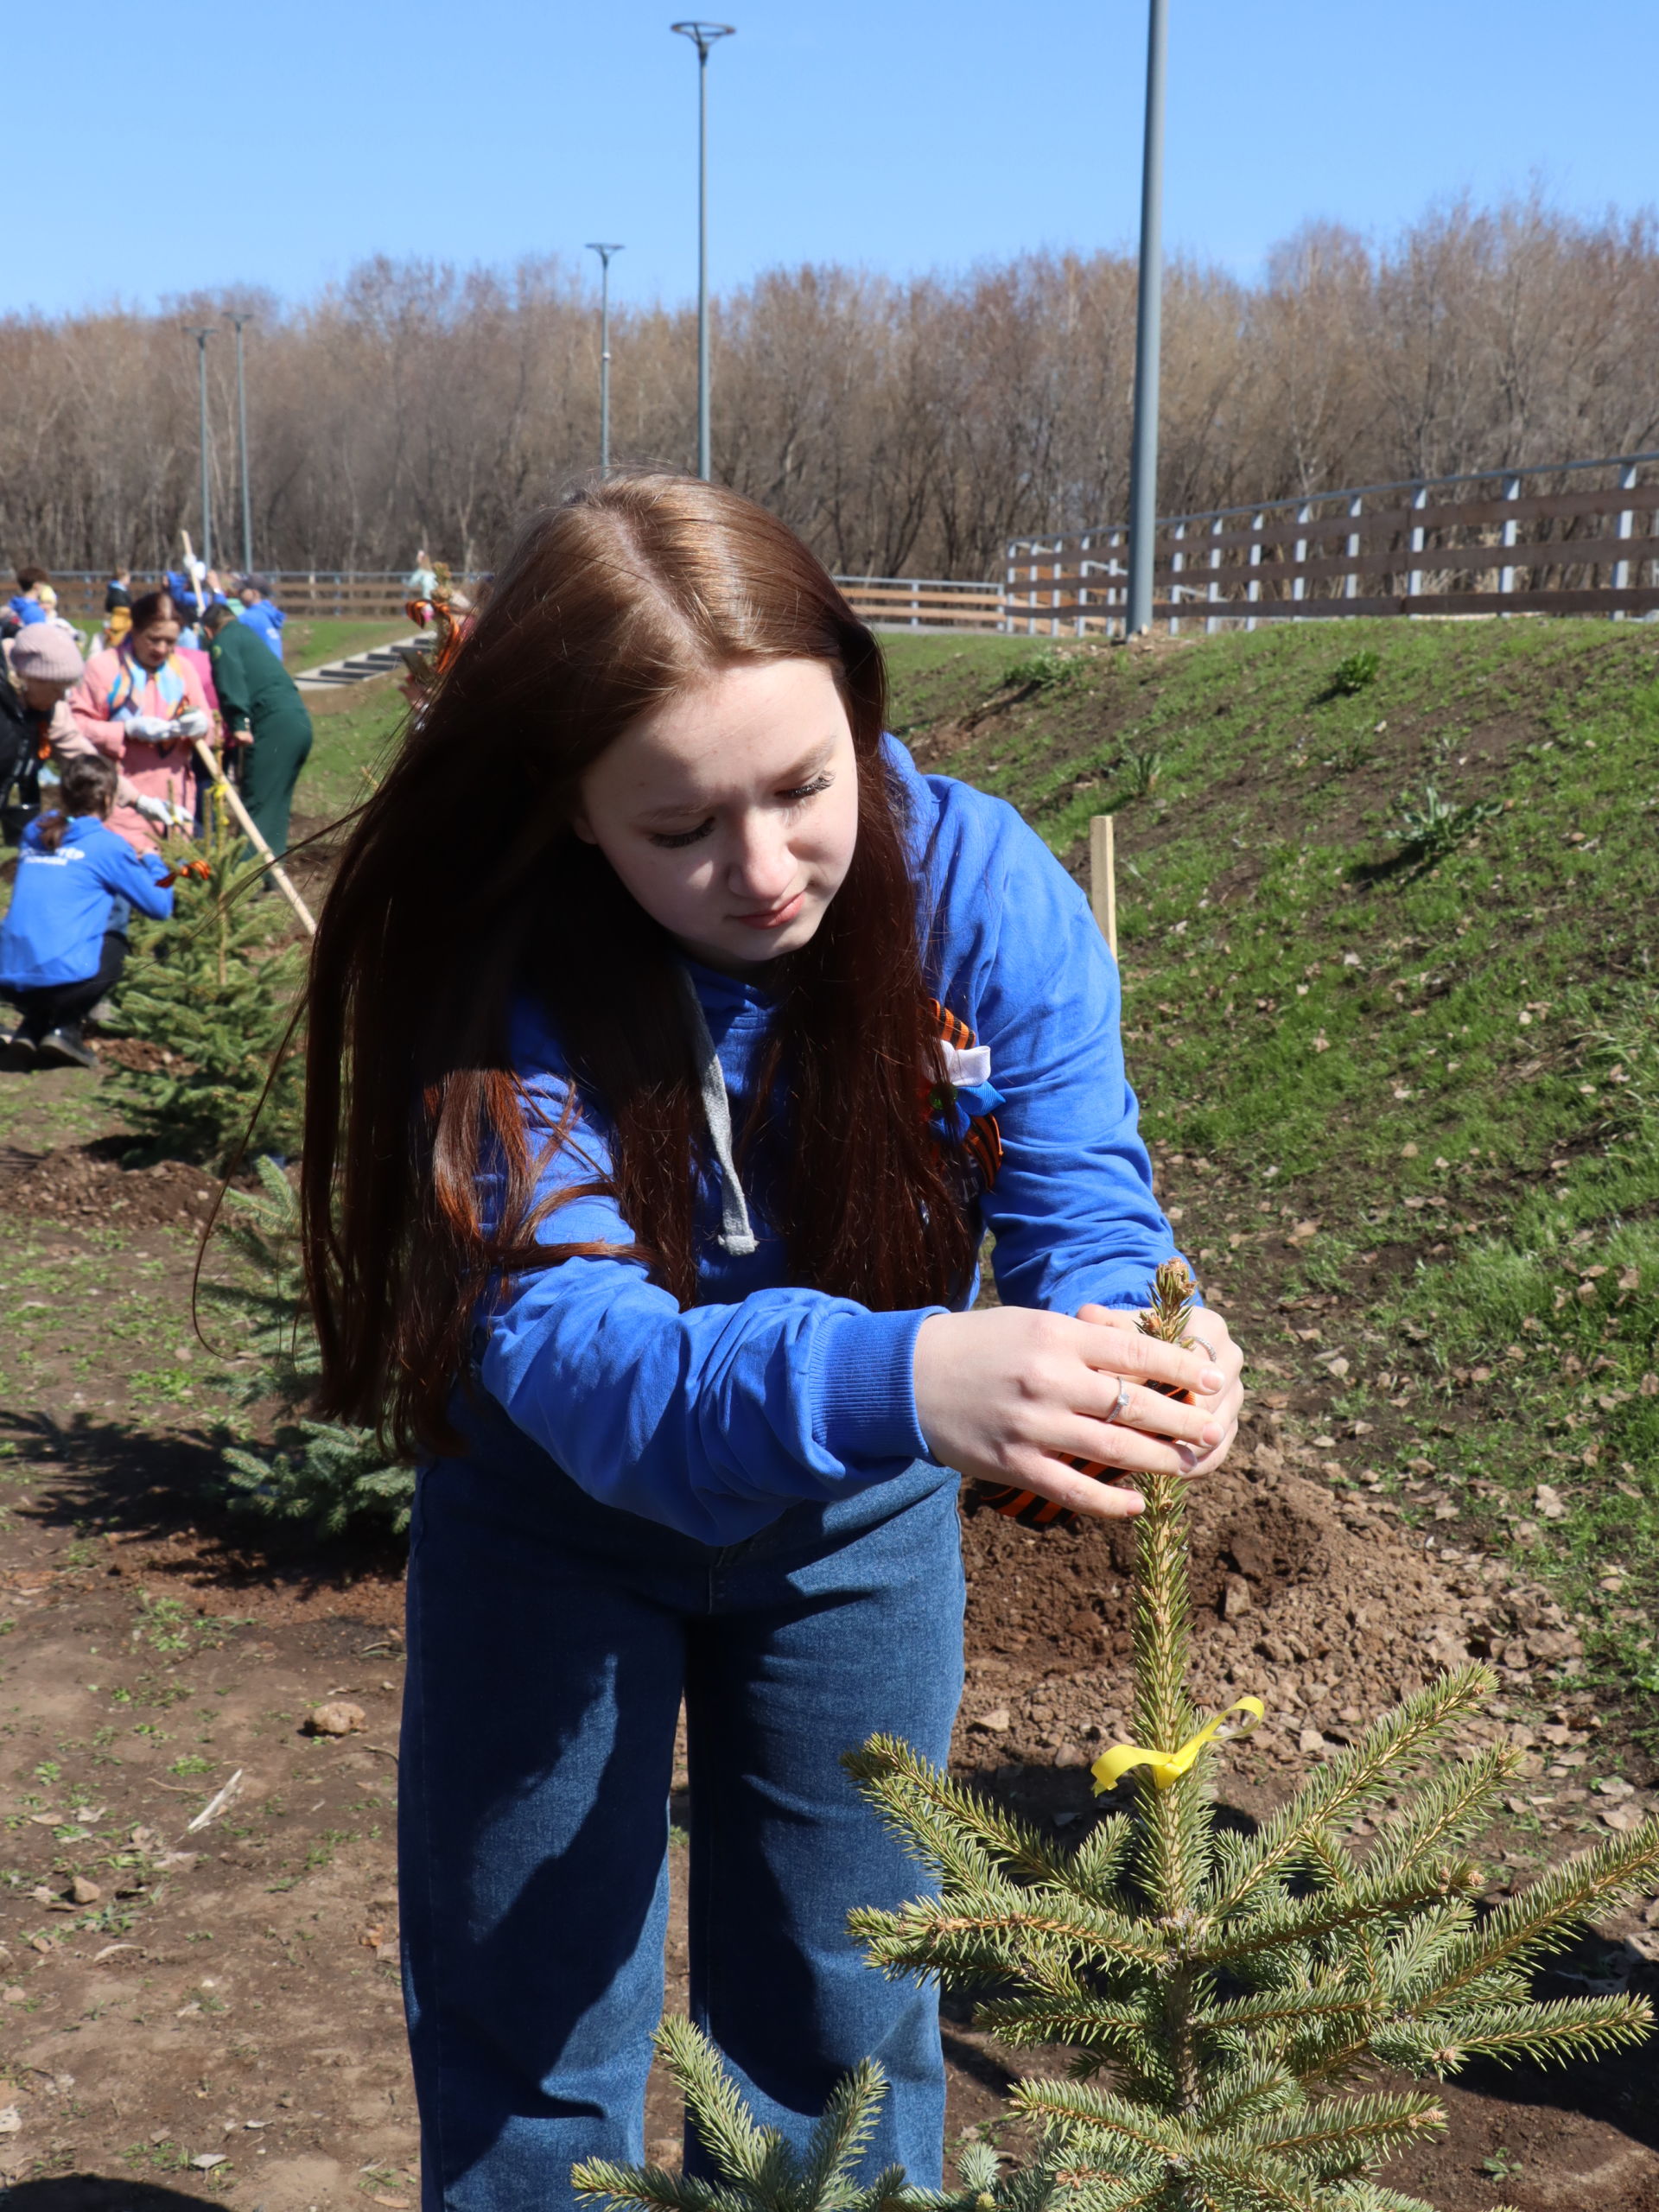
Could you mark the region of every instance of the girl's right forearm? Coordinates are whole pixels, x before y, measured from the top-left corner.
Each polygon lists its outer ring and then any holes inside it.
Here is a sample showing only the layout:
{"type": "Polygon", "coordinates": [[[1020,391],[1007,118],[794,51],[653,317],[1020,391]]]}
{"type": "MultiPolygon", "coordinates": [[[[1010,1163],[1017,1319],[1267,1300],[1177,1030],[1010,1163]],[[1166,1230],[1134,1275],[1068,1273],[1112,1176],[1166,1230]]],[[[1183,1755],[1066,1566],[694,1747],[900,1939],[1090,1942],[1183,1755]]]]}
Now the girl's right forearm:
{"type": "Polygon", "coordinates": [[[714,1543],[761,1525],[785,1503],[830,1500],[888,1478],[925,1453],[918,1428],[912,1378],[915,1338],[926,1312],[869,1313],[849,1301],[809,1291],[763,1291],[734,1304],[680,1309],[632,1262],[578,1257],[518,1282],[490,1316],[480,1371],[485,1390],[591,1496],[714,1543]]]}

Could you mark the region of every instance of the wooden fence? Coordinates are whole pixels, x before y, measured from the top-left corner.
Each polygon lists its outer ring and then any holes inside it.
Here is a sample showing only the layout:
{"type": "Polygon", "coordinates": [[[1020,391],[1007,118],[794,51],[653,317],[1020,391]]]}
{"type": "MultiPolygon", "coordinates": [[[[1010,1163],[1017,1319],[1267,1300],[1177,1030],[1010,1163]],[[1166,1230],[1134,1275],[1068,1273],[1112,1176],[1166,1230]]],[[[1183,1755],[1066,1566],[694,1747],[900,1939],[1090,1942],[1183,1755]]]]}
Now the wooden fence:
{"type": "MultiPolygon", "coordinates": [[[[1659,454],[1365,487],[1160,520],[1154,555],[1154,620],[1176,633],[1201,621],[1207,631],[1274,620],[1370,616],[1646,615],[1659,611],[1659,454]]],[[[1082,637],[1122,632],[1127,590],[1128,530],[1120,524],[1009,544],[1002,581],[838,576],[855,612],[878,627],[1082,637]]],[[[402,621],[407,593],[400,574],[274,572],[274,598],[295,618],[402,621]]],[[[103,577],[60,577],[63,611],[77,620],[101,619],[103,577]]]]}
{"type": "MultiPolygon", "coordinates": [[[[1559,466],[1375,486],[1160,520],[1154,553],[1153,617],[1174,632],[1199,620],[1209,631],[1268,620],[1374,616],[1484,616],[1528,613],[1633,615],[1659,611],[1659,454],[1643,454],[1559,466]]],[[[1001,626],[1023,634],[1083,636],[1122,631],[1127,592],[1128,528],[1116,526],[1008,546],[1001,626]]]]}
{"type": "MultiPolygon", "coordinates": [[[[370,621],[402,620],[408,594],[401,575],[316,572],[266,572],[275,601],[294,620],[327,619],[370,621]]],[[[83,573],[54,576],[61,612],[76,622],[102,621],[106,577],[83,573]]],[[[135,597],[162,582],[160,575],[134,572],[130,588],[135,597]]]]}
{"type": "Polygon", "coordinates": [[[888,579],[840,576],[836,579],[855,611],[863,620],[876,626],[925,629],[1000,630],[1003,626],[1003,595],[996,582],[927,579],[888,579]]]}
{"type": "MultiPolygon", "coordinates": [[[[996,581],[843,577],[837,579],[857,613],[868,621],[885,626],[996,630],[1001,626],[1002,593],[996,581]]],[[[291,618],[401,621],[408,594],[402,577],[395,575],[268,572],[274,599],[291,618]]],[[[101,620],[105,579],[81,574],[56,579],[62,612],[76,621],[101,620]]],[[[134,575],[134,594],[160,581],[158,577],[134,575]]],[[[461,579],[461,588],[467,590],[476,580],[461,579]]]]}

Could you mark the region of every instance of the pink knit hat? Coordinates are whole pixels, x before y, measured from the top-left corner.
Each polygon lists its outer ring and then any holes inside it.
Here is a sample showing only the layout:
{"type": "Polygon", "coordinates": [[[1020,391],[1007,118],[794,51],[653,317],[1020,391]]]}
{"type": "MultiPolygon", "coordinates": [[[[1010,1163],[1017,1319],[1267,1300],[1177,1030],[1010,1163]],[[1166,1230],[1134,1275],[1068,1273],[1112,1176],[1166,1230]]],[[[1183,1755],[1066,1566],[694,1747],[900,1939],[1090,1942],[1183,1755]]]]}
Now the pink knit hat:
{"type": "Polygon", "coordinates": [[[73,638],[66,628],[48,621],[29,626],[15,639],[10,650],[11,666],[17,677],[70,684],[79,681],[84,667],[73,638]]]}

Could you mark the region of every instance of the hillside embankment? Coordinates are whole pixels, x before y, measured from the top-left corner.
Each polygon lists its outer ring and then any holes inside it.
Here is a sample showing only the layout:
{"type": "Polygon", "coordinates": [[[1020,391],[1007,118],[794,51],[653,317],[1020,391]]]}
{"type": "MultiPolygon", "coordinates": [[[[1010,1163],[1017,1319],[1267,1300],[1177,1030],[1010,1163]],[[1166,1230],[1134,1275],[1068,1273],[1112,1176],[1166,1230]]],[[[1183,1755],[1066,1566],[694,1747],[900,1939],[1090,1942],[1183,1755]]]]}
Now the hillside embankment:
{"type": "MultiPolygon", "coordinates": [[[[1644,625],[1315,624],[1137,649],[1000,644],[899,655],[895,720],[921,762],[1008,797],[1082,876],[1091,814],[1116,812],[1127,1054],[1164,1197],[1210,1294],[1249,1340],[1262,1424],[1284,1413],[1330,1434],[1311,1466],[1344,1517],[1390,1521],[1441,1556],[1507,1563],[1583,1617],[1585,1648],[1567,1679],[1645,1736],[1659,1692],[1659,637],[1644,625]]],[[[1512,1671],[1551,1675],[1544,1650],[1512,1671]]]]}

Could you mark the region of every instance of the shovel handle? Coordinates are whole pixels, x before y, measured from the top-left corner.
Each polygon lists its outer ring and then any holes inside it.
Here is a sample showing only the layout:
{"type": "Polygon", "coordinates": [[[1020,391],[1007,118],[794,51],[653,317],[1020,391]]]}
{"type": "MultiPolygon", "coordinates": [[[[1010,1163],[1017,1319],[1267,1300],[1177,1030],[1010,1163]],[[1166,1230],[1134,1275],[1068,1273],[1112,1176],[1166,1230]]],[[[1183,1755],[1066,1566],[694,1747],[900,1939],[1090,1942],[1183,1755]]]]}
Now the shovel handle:
{"type": "Polygon", "coordinates": [[[224,776],[222,767],[203,740],[196,739],[192,743],[198,760],[212,779],[215,791],[222,795],[245,835],[264,858],[270,875],[291,906],[309,937],[315,938],[316,922],[292,881],[248,813],[238,792],[224,776]]]}

